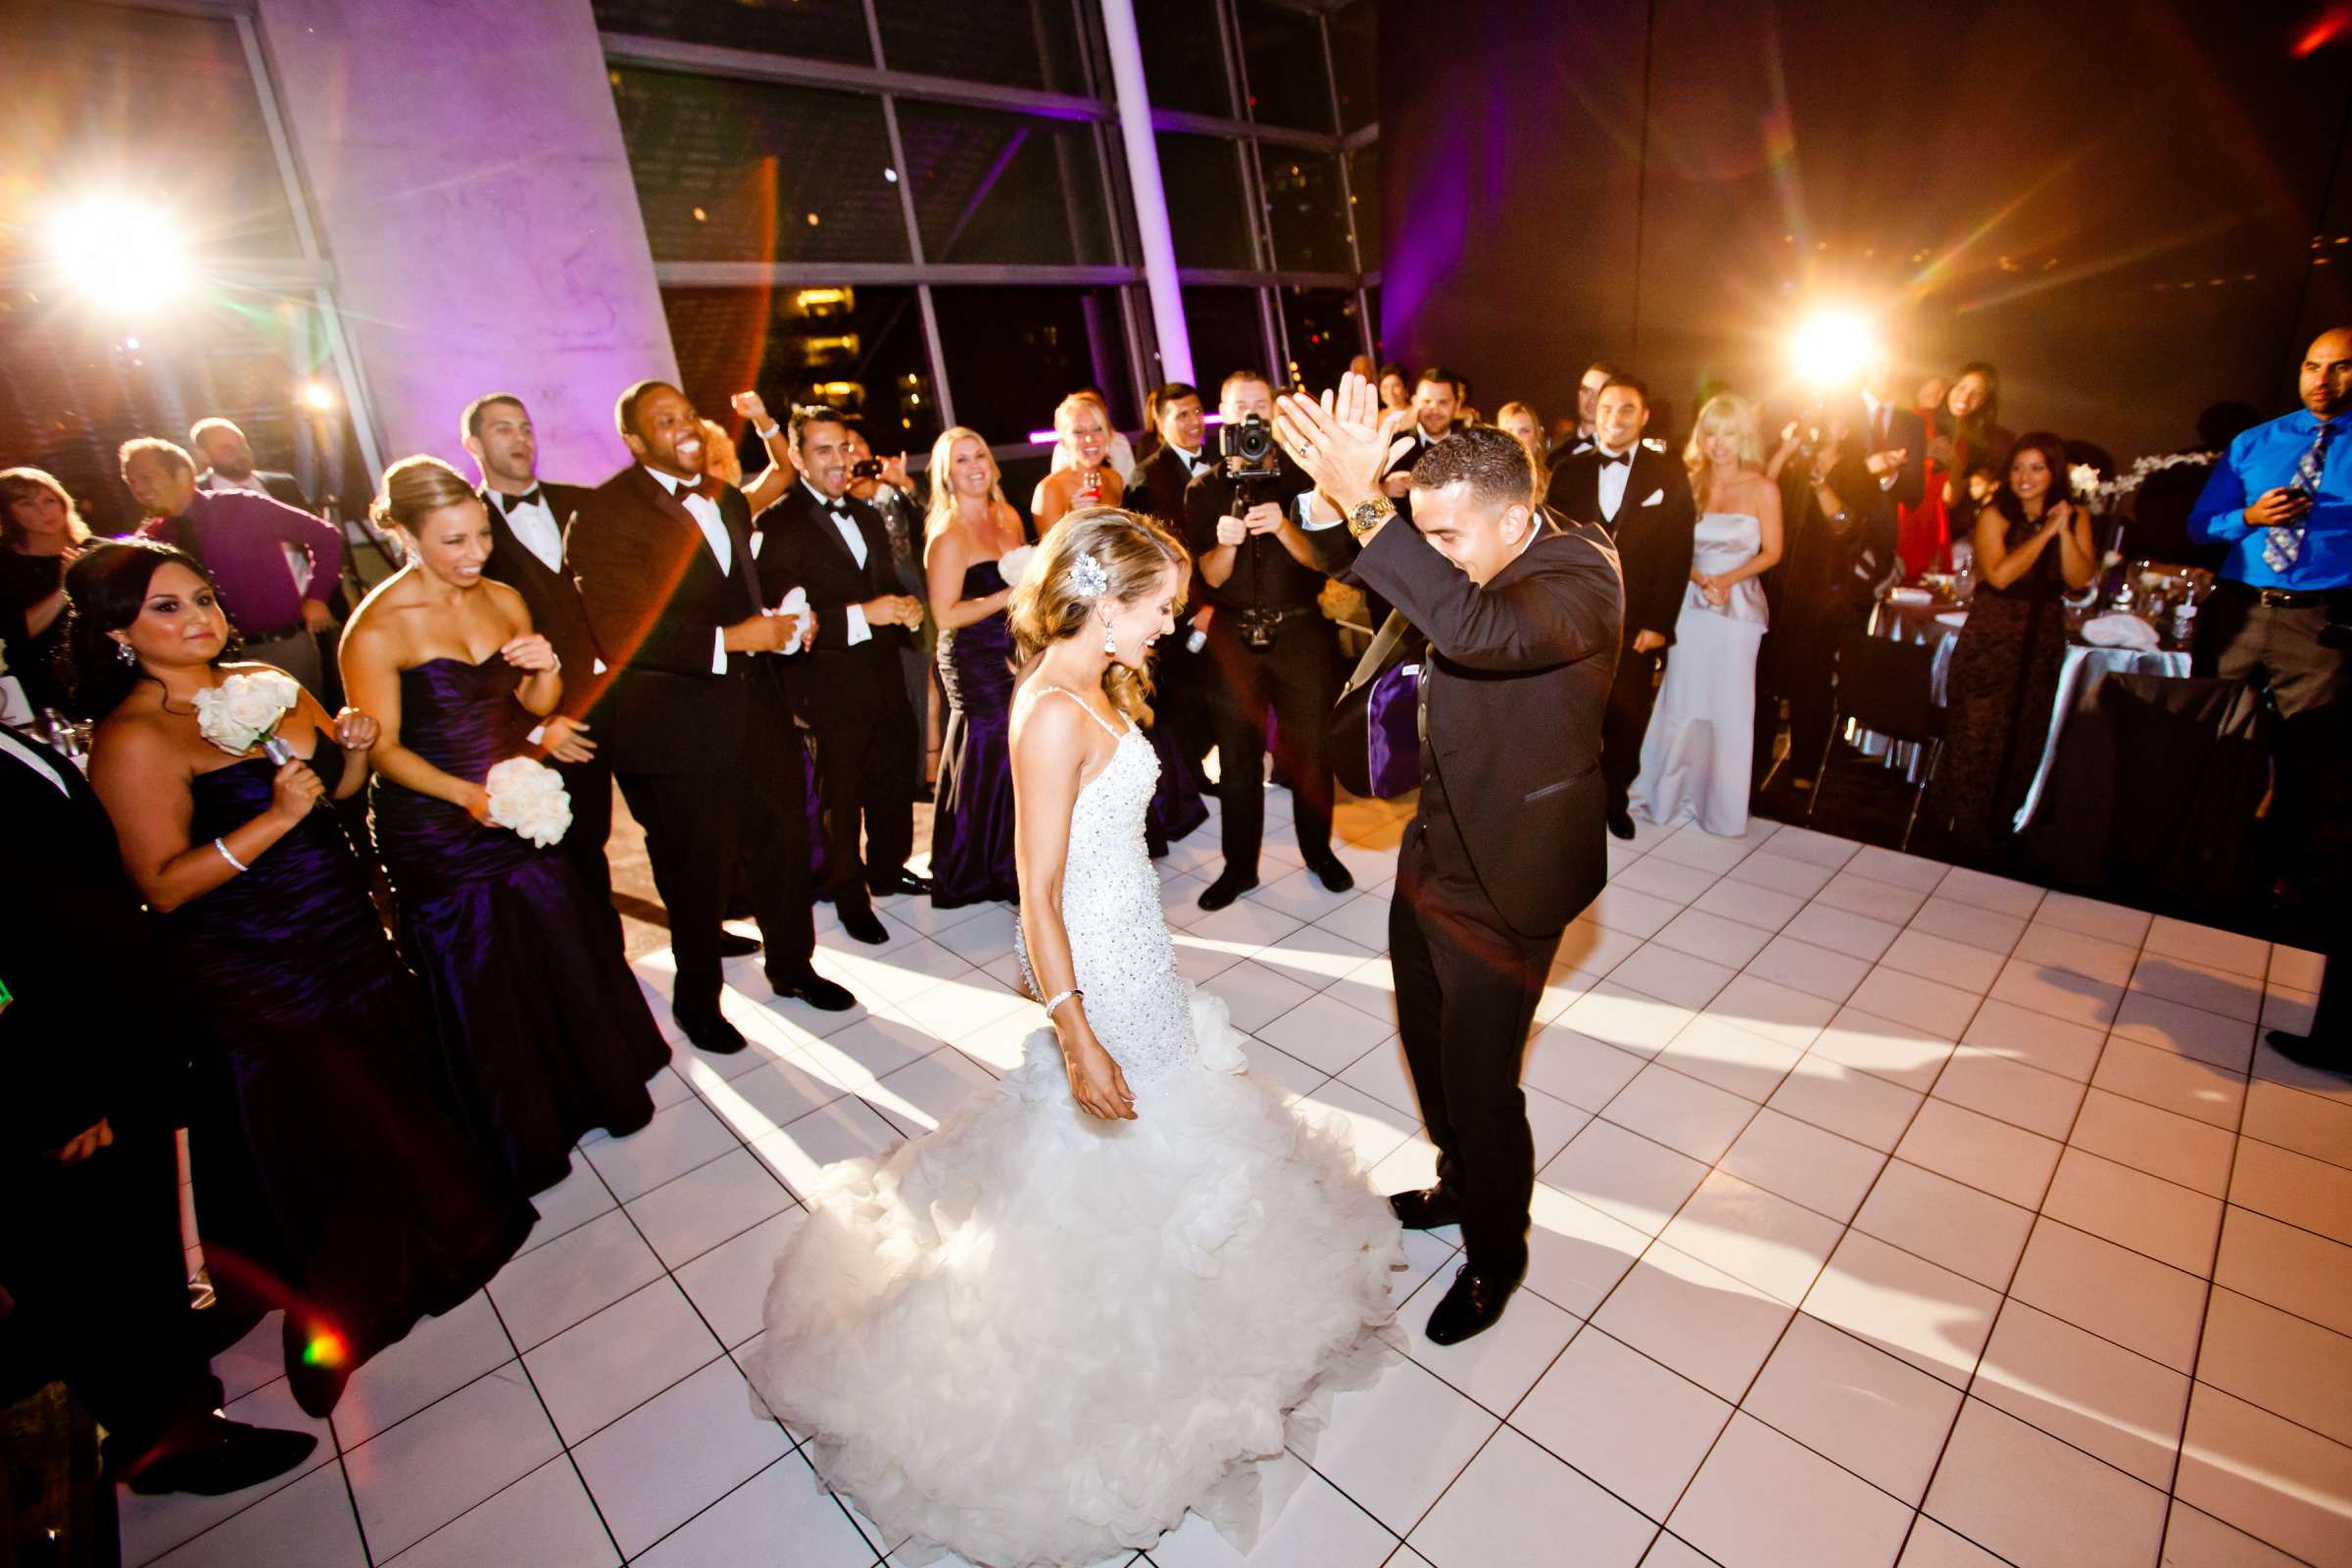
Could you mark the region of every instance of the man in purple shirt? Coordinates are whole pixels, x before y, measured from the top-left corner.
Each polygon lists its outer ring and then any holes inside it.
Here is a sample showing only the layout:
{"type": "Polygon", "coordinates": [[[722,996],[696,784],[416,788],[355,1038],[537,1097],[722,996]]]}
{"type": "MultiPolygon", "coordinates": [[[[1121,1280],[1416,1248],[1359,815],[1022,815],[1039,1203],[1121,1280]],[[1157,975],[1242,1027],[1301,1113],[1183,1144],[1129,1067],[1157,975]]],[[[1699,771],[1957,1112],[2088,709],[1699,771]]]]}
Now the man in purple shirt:
{"type": "Polygon", "coordinates": [[[223,612],[243,641],[239,657],[282,667],[315,695],[321,693],[323,661],[316,634],[332,623],[327,601],[341,573],[345,545],[334,528],[314,516],[264,496],[242,491],[199,492],[195,466],[186,450],[152,436],[125,442],[118,453],[122,480],[147,516],[138,534],[177,546],[202,561],[218,586],[223,612]],[[307,581],[300,581],[289,565],[288,546],[308,557],[307,581]]]}

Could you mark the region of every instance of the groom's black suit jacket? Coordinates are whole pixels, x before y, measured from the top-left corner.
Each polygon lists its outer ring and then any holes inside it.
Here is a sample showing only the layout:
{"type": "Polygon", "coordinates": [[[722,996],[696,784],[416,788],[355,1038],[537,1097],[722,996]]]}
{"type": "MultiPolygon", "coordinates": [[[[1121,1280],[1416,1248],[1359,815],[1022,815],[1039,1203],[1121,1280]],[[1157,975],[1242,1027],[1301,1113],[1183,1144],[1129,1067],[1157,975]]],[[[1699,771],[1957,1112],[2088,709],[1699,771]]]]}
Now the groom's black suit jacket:
{"type": "Polygon", "coordinates": [[[725,675],[711,672],[719,631],[760,612],[748,505],[739,489],[722,485],[717,505],[731,541],[731,564],[723,573],[693,514],[643,466],[633,465],[588,493],[568,533],[568,557],[593,640],[612,670],[601,745],[618,773],[658,774],[731,770],[740,760],[753,681],[769,677],[766,656],[730,653],[725,675]]]}
{"type": "Polygon", "coordinates": [[[1421,678],[1423,777],[1438,777],[1478,881],[1502,921],[1523,936],[1556,935],[1606,883],[1605,790],[1598,768],[1602,716],[1619,653],[1624,595],[1618,559],[1604,531],[1589,522],[1549,525],[1485,586],[1475,584],[1399,516],[1381,529],[1348,568],[1348,577],[1388,599],[1432,645],[1421,678]]]}

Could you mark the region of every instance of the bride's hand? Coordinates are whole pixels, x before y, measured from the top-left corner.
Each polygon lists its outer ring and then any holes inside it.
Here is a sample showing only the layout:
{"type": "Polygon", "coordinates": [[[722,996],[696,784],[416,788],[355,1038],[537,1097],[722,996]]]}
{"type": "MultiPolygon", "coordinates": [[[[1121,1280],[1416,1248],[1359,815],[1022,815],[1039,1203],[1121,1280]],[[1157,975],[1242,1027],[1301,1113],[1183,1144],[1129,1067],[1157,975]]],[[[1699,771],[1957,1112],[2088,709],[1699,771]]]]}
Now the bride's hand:
{"type": "Polygon", "coordinates": [[[1074,1100],[1083,1110],[1099,1119],[1137,1119],[1133,1097],[1116,1062],[1102,1046],[1089,1037],[1063,1053],[1074,1100]]]}

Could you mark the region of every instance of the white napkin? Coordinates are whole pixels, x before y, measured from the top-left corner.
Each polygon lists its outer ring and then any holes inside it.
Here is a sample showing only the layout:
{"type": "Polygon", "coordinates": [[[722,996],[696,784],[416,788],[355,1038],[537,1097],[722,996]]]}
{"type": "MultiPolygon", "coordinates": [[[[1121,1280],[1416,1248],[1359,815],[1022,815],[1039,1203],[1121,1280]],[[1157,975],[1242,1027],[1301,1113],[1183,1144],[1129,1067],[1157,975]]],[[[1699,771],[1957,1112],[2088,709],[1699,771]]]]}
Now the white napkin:
{"type": "Polygon", "coordinates": [[[2154,652],[2160,647],[2160,637],[2154,626],[2138,616],[2122,612],[2110,612],[2090,619],[2082,628],[2082,640],[2097,646],[2133,649],[2143,652],[2154,652]]]}
{"type": "Polygon", "coordinates": [[[1967,617],[1966,611],[1952,611],[1939,613],[1934,617],[1937,623],[1948,627],[1959,628],[1965,624],[1967,617]]]}
{"type": "Polygon", "coordinates": [[[781,652],[789,656],[801,651],[801,638],[806,635],[812,614],[805,588],[796,584],[784,597],[777,606],[764,612],[766,614],[792,617],[796,622],[794,638],[781,652]]]}
{"type": "Polygon", "coordinates": [[[1933,602],[1934,595],[1924,588],[1903,586],[1888,590],[1887,599],[1892,603],[1911,606],[1922,606],[1933,602]]]}

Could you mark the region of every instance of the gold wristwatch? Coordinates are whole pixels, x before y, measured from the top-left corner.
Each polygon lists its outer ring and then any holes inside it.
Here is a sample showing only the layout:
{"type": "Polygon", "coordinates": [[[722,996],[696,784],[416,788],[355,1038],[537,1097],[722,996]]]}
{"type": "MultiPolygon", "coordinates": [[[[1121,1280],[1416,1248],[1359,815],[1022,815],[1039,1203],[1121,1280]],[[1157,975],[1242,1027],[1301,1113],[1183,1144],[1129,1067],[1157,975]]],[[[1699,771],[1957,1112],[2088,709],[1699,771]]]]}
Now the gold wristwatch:
{"type": "Polygon", "coordinates": [[[1346,522],[1352,536],[1361,541],[1397,514],[1395,502],[1383,496],[1361,502],[1347,514],[1346,522]]]}

